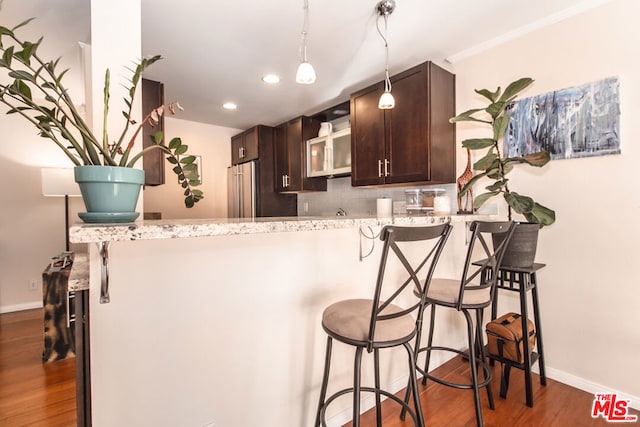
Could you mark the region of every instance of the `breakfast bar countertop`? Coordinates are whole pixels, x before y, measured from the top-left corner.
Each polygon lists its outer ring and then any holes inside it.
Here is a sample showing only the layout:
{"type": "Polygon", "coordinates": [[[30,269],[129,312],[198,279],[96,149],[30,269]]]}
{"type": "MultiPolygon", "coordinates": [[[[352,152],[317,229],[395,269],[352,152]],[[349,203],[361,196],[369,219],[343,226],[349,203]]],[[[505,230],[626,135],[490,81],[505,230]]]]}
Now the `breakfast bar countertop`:
{"type": "Polygon", "coordinates": [[[390,218],[380,218],[363,216],[359,217],[267,217],[251,219],[241,218],[183,219],[168,220],[144,220],[131,223],[113,224],[93,224],[75,223],[70,228],[70,242],[77,243],[186,238],[194,237],[217,236],[279,232],[312,231],[363,227],[374,227],[392,224],[397,225],[423,225],[444,223],[450,221],[456,223],[476,220],[482,218],[491,219],[492,215],[453,215],[401,215],[390,218]]]}

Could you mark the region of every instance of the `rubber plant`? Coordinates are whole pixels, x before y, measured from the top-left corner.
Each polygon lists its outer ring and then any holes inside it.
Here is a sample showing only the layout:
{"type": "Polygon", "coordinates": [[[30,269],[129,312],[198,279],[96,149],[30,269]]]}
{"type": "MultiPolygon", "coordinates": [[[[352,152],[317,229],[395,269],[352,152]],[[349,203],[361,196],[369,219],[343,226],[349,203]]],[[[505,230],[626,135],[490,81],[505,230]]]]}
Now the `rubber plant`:
{"type": "Polygon", "coordinates": [[[161,59],[159,55],[143,58],[131,70],[131,77],[127,84],[128,93],[124,100],[126,107],[122,113],[125,119],[122,131],[116,140],[111,140],[107,132],[107,118],[109,113],[110,89],[110,71],[106,69],[104,84],[103,132],[98,139],[76,107],[63,83],[63,78],[69,69],[58,70],[60,58],[53,60],[45,60],[39,56],[38,49],[43,41],[42,37],[35,42],[23,40],[16,35],[16,30],[28,24],[32,18],[10,28],[0,25],[0,68],[7,72],[0,78],[0,102],[9,107],[7,114],[19,115],[39,129],[39,135],[54,142],[75,165],[95,165],[132,167],[149,151],[158,149],[166,153],[166,159],[173,167],[178,183],[184,190],[185,206],[191,208],[204,197],[203,192],[195,188],[200,185],[194,156],[187,154],[188,146],[177,136],[165,144],[163,132],[159,131],[152,136],[153,144],[134,154],[132,150],[142,128],[146,123],[157,124],[159,117],[167,113],[172,114],[183,108],[176,102],[159,106],[152,111],[138,124],[132,115],[135,96],[143,73],[149,66],[161,59]]]}
{"type": "Polygon", "coordinates": [[[535,201],[530,197],[511,190],[508,175],[517,164],[526,164],[536,167],[542,167],[550,161],[550,155],[546,150],[517,157],[503,157],[500,145],[509,124],[510,117],[507,112],[509,106],[517,98],[518,94],[531,85],[534,80],[526,77],[510,83],[503,92],[499,86],[494,93],[486,88],[474,91],[488,100],[486,107],[468,110],[450,119],[451,123],[462,122],[478,122],[491,126],[492,136],[483,138],[473,138],[462,141],[462,146],[471,150],[486,150],[485,155],[474,163],[473,168],[477,172],[469,182],[460,190],[460,197],[469,192],[476,183],[485,178],[491,180],[491,184],[485,187],[486,192],[476,196],[473,202],[474,209],[480,208],[485,202],[493,197],[502,195],[508,206],[508,219],[512,220],[512,210],[524,216],[527,221],[545,226],[555,223],[555,212],[535,201]]]}

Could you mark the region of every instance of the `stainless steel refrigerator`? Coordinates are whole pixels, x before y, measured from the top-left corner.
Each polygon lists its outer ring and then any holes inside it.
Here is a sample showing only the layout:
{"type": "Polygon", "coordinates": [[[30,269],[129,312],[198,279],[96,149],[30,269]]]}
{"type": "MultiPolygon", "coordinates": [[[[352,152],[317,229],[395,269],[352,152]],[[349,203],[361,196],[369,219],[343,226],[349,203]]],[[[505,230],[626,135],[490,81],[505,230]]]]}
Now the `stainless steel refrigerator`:
{"type": "Polygon", "coordinates": [[[227,182],[228,188],[228,216],[231,218],[256,218],[256,198],[257,194],[256,189],[256,162],[253,161],[228,167],[228,178],[227,182]]]}

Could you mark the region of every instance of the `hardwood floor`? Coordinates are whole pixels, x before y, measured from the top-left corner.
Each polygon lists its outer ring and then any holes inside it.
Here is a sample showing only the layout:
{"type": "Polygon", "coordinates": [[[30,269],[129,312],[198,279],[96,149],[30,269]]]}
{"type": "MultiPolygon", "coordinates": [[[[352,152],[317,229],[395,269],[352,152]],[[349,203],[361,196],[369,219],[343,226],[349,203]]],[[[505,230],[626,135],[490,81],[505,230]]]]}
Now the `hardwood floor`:
{"type": "MultiPolygon", "coordinates": [[[[525,403],[524,376],[521,370],[512,369],[507,399],[499,398],[499,388],[500,366],[495,364],[492,385],[495,404],[495,411],[489,409],[486,391],[482,389],[481,398],[483,419],[485,427],[528,426],[562,427],[569,426],[597,426],[612,425],[602,418],[592,419],[591,413],[594,396],[588,393],[547,378],[547,385],[541,387],[538,374],[533,377],[534,408],[528,408],[525,403]]],[[[446,427],[476,426],[473,394],[471,390],[461,390],[441,385],[431,381],[425,386],[419,383],[420,398],[426,427],[446,427]]],[[[463,382],[470,381],[468,362],[460,357],[456,357],[433,371],[437,376],[452,381],[463,382]]],[[[388,400],[383,403],[383,423],[385,427],[414,426],[408,415],[404,423],[399,418],[400,406],[388,400]]],[[[362,416],[362,426],[375,426],[375,411],[371,410],[362,416]]],[[[639,425],[640,421],[633,423],[614,423],[620,425],[639,425]]],[[[638,411],[630,410],[629,414],[640,415],[638,411]]],[[[404,391],[397,396],[404,397],[404,391]]]]}
{"type": "MultiPolygon", "coordinates": [[[[0,426],[76,426],[75,399],[75,358],[45,364],[41,363],[42,343],[42,310],[31,310],[0,315],[0,426]]],[[[494,411],[489,410],[485,392],[482,393],[483,415],[486,427],[523,426],[591,426],[610,425],[603,418],[592,419],[590,415],[593,401],[593,395],[548,379],[547,387],[540,386],[538,376],[534,378],[534,408],[528,408],[524,401],[524,384],[522,372],[514,369],[511,375],[511,382],[507,399],[503,400],[498,395],[499,366],[495,366],[493,387],[496,406],[494,411]]],[[[471,390],[458,390],[430,382],[425,386],[419,385],[426,426],[445,427],[475,426],[475,415],[471,390]]],[[[466,378],[469,374],[466,361],[456,357],[436,370],[437,374],[450,380],[466,378]]],[[[384,427],[412,426],[410,419],[405,422],[399,420],[399,407],[387,400],[383,405],[384,427]]],[[[362,427],[375,426],[375,413],[370,411],[362,416],[362,427]]],[[[637,426],[640,422],[619,424],[637,426]]],[[[631,411],[632,414],[639,415],[639,411],[631,411]]]]}
{"type": "Polygon", "coordinates": [[[41,358],[43,347],[43,315],[41,309],[38,309],[0,315],[0,426],[40,426],[63,427],[76,425],[75,378],[75,358],[43,364],[41,358]]]}

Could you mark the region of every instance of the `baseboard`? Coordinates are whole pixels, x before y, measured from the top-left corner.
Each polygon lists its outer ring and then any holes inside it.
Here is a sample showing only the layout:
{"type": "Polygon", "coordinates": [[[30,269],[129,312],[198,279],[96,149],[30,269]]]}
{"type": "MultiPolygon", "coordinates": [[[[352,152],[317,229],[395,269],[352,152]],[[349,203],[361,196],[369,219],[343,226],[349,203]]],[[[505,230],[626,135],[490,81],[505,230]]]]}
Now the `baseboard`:
{"type": "Polygon", "coordinates": [[[27,303],[12,305],[0,306],[0,314],[15,312],[40,308],[43,308],[42,301],[36,301],[34,302],[27,303]]]}
{"type": "Polygon", "coordinates": [[[619,400],[630,400],[629,406],[634,409],[640,410],[640,397],[627,394],[610,388],[610,387],[599,384],[571,374],[546,366],[546,376],[551,379],[573,387],[593,394],[600,393],[616,393],[619,400]]]}

